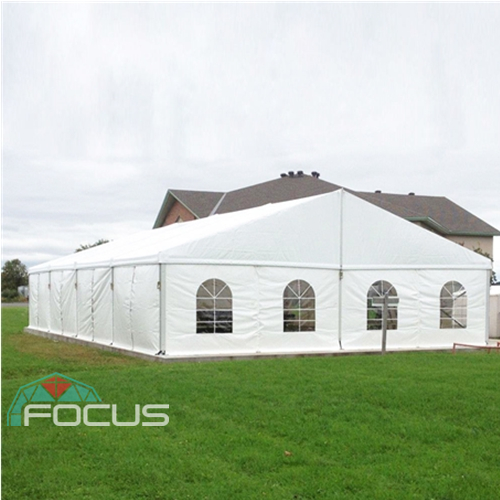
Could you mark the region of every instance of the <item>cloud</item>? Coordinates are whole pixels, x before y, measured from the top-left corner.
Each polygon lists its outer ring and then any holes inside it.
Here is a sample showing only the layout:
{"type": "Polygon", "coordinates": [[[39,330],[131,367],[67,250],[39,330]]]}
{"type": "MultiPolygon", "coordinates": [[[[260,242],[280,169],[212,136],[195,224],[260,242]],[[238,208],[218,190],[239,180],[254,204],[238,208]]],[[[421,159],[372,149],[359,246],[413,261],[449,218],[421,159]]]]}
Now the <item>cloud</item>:
{"type": "Polygon", "coordinates": [[[97,3],[75,4],[6,3],[3,7],[3,160],[4,258],[16,258],[18,253],[31,262],[74,249],[77,245],[152,226],[167,188],[229,190],[275,178],[287,170],[321,171],[323,179],[355,189],[445,195],[497,227],[500,223],[495,188],[500,183],[500,105],[499,82],[500,8],[499,4],[225,4],[97,3]]]}

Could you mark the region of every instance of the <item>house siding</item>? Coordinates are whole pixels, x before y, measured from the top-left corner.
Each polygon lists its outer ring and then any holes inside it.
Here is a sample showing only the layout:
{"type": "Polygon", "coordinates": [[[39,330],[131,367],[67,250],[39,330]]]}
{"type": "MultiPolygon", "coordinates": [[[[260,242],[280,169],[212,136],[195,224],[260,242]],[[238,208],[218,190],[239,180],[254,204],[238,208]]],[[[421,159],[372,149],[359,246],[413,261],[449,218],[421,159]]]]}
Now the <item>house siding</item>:
{"type": "Polygon", "coordinates": [[[179,217],[183,222],[188,221],[194,220],[196,218],[192,212],[190,211],[183,205],[177,201],[175,201],[167,215],[162,225],[162,226],[166,226],[177,222],[179,217]]]}
{"type": "Polygon", "coordinates": [[[493,255],[493,237],[473,236],[446,236],[446,238],[459,244],[471,250],[479,248],[484,252],[488,254],[492,257],[493,255]]]}

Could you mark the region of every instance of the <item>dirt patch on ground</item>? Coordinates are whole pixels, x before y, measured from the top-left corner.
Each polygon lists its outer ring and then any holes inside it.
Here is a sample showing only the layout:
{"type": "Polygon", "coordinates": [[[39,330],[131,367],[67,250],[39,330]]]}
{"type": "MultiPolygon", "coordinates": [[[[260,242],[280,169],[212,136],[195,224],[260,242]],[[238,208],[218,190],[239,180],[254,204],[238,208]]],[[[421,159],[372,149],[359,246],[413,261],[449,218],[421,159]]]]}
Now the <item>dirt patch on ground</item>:
{"type": "Polygon", "coordinates": [[[97,347],[88,347],[76,344],[39,337],[35,335],[26,334],[12,335],[9,341],[14,349],[21,353],[35,356],[42,359],[51,360],[57,360],[78,363],[95,366],[100,365],[118,365],[144,363],[144,361],[138,359],[107,351],[102,350],[97,347]]]}

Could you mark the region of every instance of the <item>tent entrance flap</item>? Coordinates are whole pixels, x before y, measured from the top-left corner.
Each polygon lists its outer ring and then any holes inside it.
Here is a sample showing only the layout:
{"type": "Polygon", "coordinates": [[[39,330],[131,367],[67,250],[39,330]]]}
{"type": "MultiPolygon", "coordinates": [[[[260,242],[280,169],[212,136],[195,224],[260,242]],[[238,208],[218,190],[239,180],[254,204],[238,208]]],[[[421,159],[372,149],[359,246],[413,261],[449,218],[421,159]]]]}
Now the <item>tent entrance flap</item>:
{"type": "Polygon", "coordinates": [[[113,345],[117,347],[150,354],[156,354],[160,349],[160,288],[158,284],[159,265],[142,265],[138,266],[114,267],[113,301],[114,313],[114,326],[113,345]]]}

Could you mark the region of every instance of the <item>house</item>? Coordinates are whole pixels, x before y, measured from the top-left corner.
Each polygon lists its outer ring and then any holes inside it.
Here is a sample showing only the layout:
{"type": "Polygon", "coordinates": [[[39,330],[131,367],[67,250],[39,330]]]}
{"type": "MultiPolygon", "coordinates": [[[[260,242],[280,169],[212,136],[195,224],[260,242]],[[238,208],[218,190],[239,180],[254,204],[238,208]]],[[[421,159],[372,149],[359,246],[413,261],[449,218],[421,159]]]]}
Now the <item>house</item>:
{"type": "MultiPolygon", "coordinates": [[[[342,186],[321,180],[318,172],[312,172],[310,176],[300,171],[281,174],[281,178],[228,192],[193,191],[183,190],[168,190],[153,227],[158,228],[174,223],[204,218],[216,214],[223,214],[256,207],[271,203],[275,203],[313,196],[339,190],[342,186]]],[[[345,190],[368,202],[472,250],[480,249],[485,255],[493,256],[493,237],[500,235],[499,231],[445,197],[416,195],[414,192],[407,195],[384,193],[380,191],[371,192],[361,192],[347,189],[345,190]]]]}

